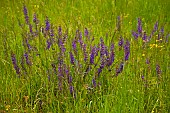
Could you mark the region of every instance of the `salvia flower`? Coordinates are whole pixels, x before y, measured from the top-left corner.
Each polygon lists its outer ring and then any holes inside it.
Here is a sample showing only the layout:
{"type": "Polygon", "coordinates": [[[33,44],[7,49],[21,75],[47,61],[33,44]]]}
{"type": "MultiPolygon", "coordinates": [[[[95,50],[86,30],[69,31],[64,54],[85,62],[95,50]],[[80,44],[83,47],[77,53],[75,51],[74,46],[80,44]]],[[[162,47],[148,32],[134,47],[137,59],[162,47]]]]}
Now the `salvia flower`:
{"type": "Polygon", "coordinates": [[[100,51],[100,55],[101,57],[105,55],[106,51],[105,52],[105,47],[104,42],[102,38],[100,38],[100,48],[101,46],[100,51]]]}
{"type": "Polygon", "coordinates": [[[89,39],[89,32],[87,28],[86,27],[84,33],[85,37],[88,37],[89,39]]]}
{"type": "Polygon", "coordinates": [[[134,31],[132,31],[132,34],[135,39],[138,39],[138,33],[134,31]]]}
{"type": "Polygon", "coordinates": [[[50,27],[50,23],[48,17],[47,17],[45,21],[46,24],[45,31],[49,31],[50,27]]]}
{"type": "Polygon", "coordinates": [[[129,59],[130,51],[130,44],[128,40],[127,39],[125,46],[124,45],[124,50],[125,58],[124,56],[125,60],[125,61],[129,59]]]}
{"type": "Polygon", "coordinates": [[[50,31],[50,36],[53,37],[54,37],[54,30],[52,28],[50,31]]]}
{"type": "Polygon", "coordinates": [[[32,47],[29,43],[29,41],[30,40],[26,39],[26,44],[29,51],[33,48],[32,47]]]}
{"type": "Polygon", "coordinates": [[[147,41],[147,35],[145,31],[142,39],[144,40],[142,41],[147,41]]]}
{"type": "Polygon", "coordinates": [[[11,59],[15,70],[17,74],[20,74],[20,69],[18,65],[17,66],[17,61],[15,56],[16,55],[12,53],[11,55],[11,59]]]}
{"type": "Polygon", "coordinates": [[[32,26],[33,25],[29,24],[30,33],[33,34],[33,31],[32,26]]]}
{"type": "Polygon", "coordinates": [[[71,64],[73,64],[74,66],[75,59],[71,51],[70,53],[70,60],[71,64]]]}
{"type": "Polygon", "coordinates": [[[34,13],[33,17],[33,21],[37,26],[38,22],[38,21],[36,13],[34,13]]]}
{"type": "Polygon", "coordinates": [[[24,4],[23,10],[25,18],[25,20],[26,24],[30,24],[29,23],[28,10],[27,9],[25,5],[24,4]]]}
{"type": "Polygon", "coordinates": [[[29,59],[29,56],[27,52],[24,54],[24,56],[26,60],[27,65],[30,65],[31,67],[32,63],[29,59]]]}
{"type": "Polygon", "coordinates": [[[139,35],[142,36],[142,22],[140,18],[138,18],[138,25],[137,26],[139,35]]]}
{"type": "Polygon", "coordinates": [[[90,64],[94,64],[95,51],[95,46],[94,46],[91,51],[90,56],[90,64]]]}
{"type": "Polygon", "coordinates": [[[76,40],[73,40],[72,43],[72,47],[75,53],[77,53],[77,49],[76,40]]]}
{"type": "Polygon", "coordinates": [[[114,44],[112,44],[110,48],[110,53],[109,60],[107,65],[110,66],[111,66],[114,61],[114,55],[115,57],[114,50],[114,44]]]}
{"type": "Polygon", "coordinates": [[[119,45],[119,49],[121,49],[123,45],[124,41],[125,40],[121,37],[120,37],[118,45],[119,45]]]}
{"type": "Polygon", "coordinates": [[[116,69],[116,76],[119,76],[117,75],[123,71],[124,64],[125,63],[121,62],[119,67],[120,68],[116,69]]]}
{"type": "Polygon", "coordinates": [[[156,32],[158,29],[158,21],[157,21],[154,26],[154,28],[153,32],[156,32]]]}
{"type": "Polygon", "coordinates": [[[62,29],[60,25],[58,28],[58,34],[60,38],[62,35],[62,29]]]}
{"type": "Polygon", "coordinates": [[[50,48],[52,44],[50,40],[47,40],[47,45],[46,49],[50,49],[50,48]]]}

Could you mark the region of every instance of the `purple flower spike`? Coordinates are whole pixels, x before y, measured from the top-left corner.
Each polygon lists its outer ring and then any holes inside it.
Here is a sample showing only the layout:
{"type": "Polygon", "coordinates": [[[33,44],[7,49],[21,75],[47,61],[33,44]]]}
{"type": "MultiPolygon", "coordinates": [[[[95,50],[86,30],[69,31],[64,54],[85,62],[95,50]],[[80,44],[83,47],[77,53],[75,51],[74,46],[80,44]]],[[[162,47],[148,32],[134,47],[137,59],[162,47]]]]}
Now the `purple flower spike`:
{"type": "Polygon", "coordinates": [[[147,41],[147,36],[145,31],[142,39],[144,40],[142,41],[147,41]]]}
{"type": "Polygon", "coordinates": [[[33,34],[32,26],[33,25],[29,24],[30,33],[33,34]]]}
{"type": "Polygon", "coordinates": [[[51,45],[52,44],[50,40],[47,40],[47,45],[46,49],[50,49],[51,45]]]}
{"type": "Polygon", "coordinates": [[[103,57],[105,53],[106,53],[105,48],[104,42],[102,38],[100,38],[100,44],[101,48],[100,52],[100,56],[103,57]]]}
{"type": "Polygon", "coordinates": [[[53,37],[54,37],[54,30],[52,28],[50,31],[50,36],[53,37]]]}
{"type": "Polygon", "coordinates": [[[24,55],[24,56],[26,60],[27,65],[30,65],[31,67],[32,64],[28,57],[29,57],[28,53],[26,52],[24,55]]]}
{"type": "Polygon", "coordinates": [[[23,10],[25,18],[26,25],[27,24],[29,24],[29,20],[28,13],[26,6],[24,4],[23,10]]]}
{"type": "Polygon", "coordinates": [[[91,51],[90,58],[90,64],[94,64],[95,51],[95,46],[94,46],[91,51]]]}
{"type": "Polygon", "coordinates": [[[70,60],[71,64],[75,65],[74,64],[75,60],[73,55],[71,51],[70,53],[70,60]]]}
{"type": "Polygon", "coordinates": [[[125,61],[129,59],[130,51],[130,44],[128,40],[127,40],[125,45],[124,48],[125,57],[125,61]]]}
{"type": "Polygon", "coordinates": [[[89,33],[87,28],[86,27],[84,33],[85,37],[89,37],[89,33]]]}
{"type": "Polygon", "coordinates": [[[132,34],[135,39],[138,39],[138,33],[137,33],[134,31],[132,31],[132,34]]]}
{"type": "Polygon", "coordinates": [[[119,44],[118,44],[120,48],[123,46],[124,41],[122,37],[120,37],[119,44]]]}
{"type": "Polygon", "coordinates": [[[111,66],[114,61],[114,55],[115,57],[114,50],[114,44],[112,44],[110,48],[110,57],[109,55],[110,58],[109,59],[108,66],[111,66]]]}
{"type": "Polygon", "coordinates": [[[36,13],[34,13],[33,17],[33,21],[37,26],[38,22],[38,21],[36,13]]]}
{"type": "Polygon", "coordinates": [[[123,71],[123,69],[124,64],[125,63],[121,62],[120,66],[116,71],[116,76],[119,76],[117,75],[123,71]]]}
{"type": "Polygon", "coordinates": [[[60,25],[58,28],[58,35],[61,36],[62,36],[62,29],[60,25]]]}
{"type": "Polygon", "coordinates": [[[73,40],[72,45],[72,47],[75,53],[77,52],[76,40],[73,40]]]}
{"type": "Polygon", "coordinates": [[[158,21],[157,21],[154,26],[154,28],[153,32],[156,32],[158,29],[158,21]]]}
{"type": "Polygon", "coordinates": [[[141,37],[142,35],[142,22],[140,18],[138,18],[138,32],[141,37]]]}
{"type": "Polygon", "coordinates": [[[45,21],[46,25],[46,26],[45,30],[48,31],[49,31],[50,27],[50,23],[48,17],[47,17],[45,21]]]}
{"type": "Polygon", "coordinates": [[[17,62],[16,59],[15,54],[12,53],[11,55],[11,59],[15,70],[17,74],[20,74],[20,69],[18,65],[17,66],[17,62]]]}

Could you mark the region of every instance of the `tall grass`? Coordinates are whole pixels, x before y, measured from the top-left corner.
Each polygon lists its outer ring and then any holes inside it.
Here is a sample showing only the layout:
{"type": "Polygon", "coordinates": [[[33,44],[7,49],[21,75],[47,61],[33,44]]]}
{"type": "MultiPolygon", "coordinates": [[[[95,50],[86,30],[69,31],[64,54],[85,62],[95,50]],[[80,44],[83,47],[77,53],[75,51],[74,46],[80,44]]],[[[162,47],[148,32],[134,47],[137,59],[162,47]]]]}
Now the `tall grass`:
{"type": "Polygon", "coordinates": [[[1,53],[0,60],[0,112],[61,112],[84,112],[82,113],[92,112],[127,113],[125,112],[136,113],[160,112],[167,113],[170,111],[170,86],[169,82],[170,66],[170,46],[169,42],[170,32],[170,13],[168,13],[170,4],[168,1],[154,0],[128,0],[115,0],[71,1],[69,0],[65,1],[55,0],[27,1],[23,2],[16,0],[14,1],[1,1],[1,14],[0,18],[1,22],[1,28],[0,49],[1,53]]]}

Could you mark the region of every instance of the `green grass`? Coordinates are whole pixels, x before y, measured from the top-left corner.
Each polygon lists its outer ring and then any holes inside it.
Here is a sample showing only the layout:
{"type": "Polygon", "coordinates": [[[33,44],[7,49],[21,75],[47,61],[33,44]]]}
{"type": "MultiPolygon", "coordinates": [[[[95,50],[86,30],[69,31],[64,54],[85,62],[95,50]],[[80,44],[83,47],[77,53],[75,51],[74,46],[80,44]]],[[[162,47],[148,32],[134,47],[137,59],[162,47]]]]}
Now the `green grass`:
{"type": "Polygon", "coordinates": [[[58,112],[69,113],[90,113],[94,112],[105,113],[169,113],[170,111],[170,55],[170,41],[166,41],[166,37],[170,32],[170,2],[165,0],[90,0],[50,0],[28,1],[22,2],[19,0],[2,0],[0,4],[0,50],[0,112],[21,113],[21,112],[34,113],[54,113],[58,112]],[[108,66],[104,67],[99,78],[97,75],[98,68],[100,67],[100,54],[94,58],[95,65],[89,63],[92,46],[99,44],[101,36],[109,50],[111,43],[114,43],[115,60],[110,67],[112,71],[108,71],[108,66]],[[39,33],[37,37],[30,36],[32,39],[28,39],[29,30],[29,26],[25,22],[23,11],[23,4],[27,6],[30,22],[33,26],[33,31],[35,31],[35,26],[32,21],[34,12],[36,13],[39,21],[38,28],[45,27],[45,21],[47,16],[53,28],[55,35],[53,44],[48,51],[46,41],[51,39],[50,36],[44,37],[44,33],[39,33]],[[158,22],[158,29],[153,35],[150,41],[145,43],[140,36],[136,41],[132,35],[132,31],[137,31],[137,19],[141,17],[143,30],[149,36],[153,29],[157,20],[158,22]],[[72,47],[72,41],[76,39],[76,32],[77,28],[82,34],[82,38],[87,48],[88,62],[84,62],[84,53],[78,41],[76,53],[72,47]],[[124,61],[124,48],[119,49],[118,43],[121,35],[125,41],[129,39],[130,45],[130,55],[129,60],[124,61]],[[58,26],[62,27],[62,38],[67,34],[67,38],[64,44],[66,49],[65,53],[60,52],[56,36],[61,38],[58,34],[58,26]],[[17,62],[21,72],[17,74],[11,59],[11,54],[15,54],[17,62]],[[116,76],[116,70],[123,61],[124,65],[123,71],[116,76]],[[73,80],[69,84],[66,72],[63,72],[66,66],[73,80]],[[62,58],[65,64],[61,64],[62,72],[64,77],[58,77],[60,73],[58,69],[62,58]],[[72,52],[76,60],[74,65],[70,63],[70,51],[72,52]],[[26,64],[26,58],[22,55],[27,52],[32,65],[26,64]],[[164,32],[161,36],[161,40],[156,39],[162,27],[164,28],[164,32]],[[25,39],[29,40],[29,44],[34,48],[29,52],[25,39]],[[90,40],[83,34],[86,27],[89,32],[90,40]],[[92,83],[92,78],[96,78],[97,85],[95,88],[92,83]],[[118,17],[120,15],[120,29],[117,29],[118,17]],[[160,66],[161,73],[159,75],[156,70],[156,66],[160,66]],[[75,88],[72,95],[69,89],[71,85],[75,88]],[[59,82],[61,78],[62,90],[59,90],[59,82]],[[89,66],[91,70],[86,74],[85,72],[89,66]],[[145,62],[149,59],[149,65],[145,62]],[[91,41],[93,36],[95,41],[91,41]],[[19,26],[20,23],[23,27],[19,26]],[[52,66],[53,63],[56,67],[52,66]]]}

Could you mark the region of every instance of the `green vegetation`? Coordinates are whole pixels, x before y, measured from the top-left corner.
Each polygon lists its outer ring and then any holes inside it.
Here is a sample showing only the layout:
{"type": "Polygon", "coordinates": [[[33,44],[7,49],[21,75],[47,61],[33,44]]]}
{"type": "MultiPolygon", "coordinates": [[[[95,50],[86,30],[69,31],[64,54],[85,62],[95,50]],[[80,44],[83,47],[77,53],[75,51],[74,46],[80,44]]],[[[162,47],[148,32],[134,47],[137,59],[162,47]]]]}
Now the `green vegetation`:
{"type": "Polygon", "coordinates": [[[170,113],[170,33],[170,2],[165,0],[74,0],[38,0],[36,1],[30,0],[23,2],[19,0],[1,0],[0,5],[0,80],[0,113],[20,113],[24,112],[29,113],[91,113],[95,112],[104,113],[170,113]]]}

